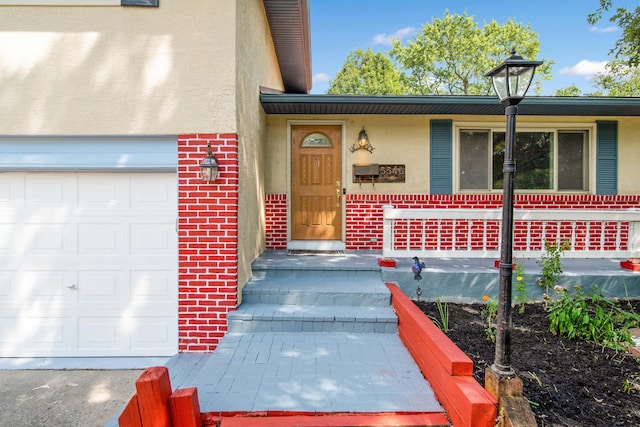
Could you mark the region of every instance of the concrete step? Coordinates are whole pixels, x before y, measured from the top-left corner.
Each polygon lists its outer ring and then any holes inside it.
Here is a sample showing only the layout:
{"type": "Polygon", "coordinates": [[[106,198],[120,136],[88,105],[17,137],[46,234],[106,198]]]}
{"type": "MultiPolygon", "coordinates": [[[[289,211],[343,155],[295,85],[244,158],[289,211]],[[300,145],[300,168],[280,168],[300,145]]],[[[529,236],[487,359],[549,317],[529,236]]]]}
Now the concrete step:
{"type": "Polygon", "coordinates": [[[230,333],[281,332],[338,332],[361,333],[397,333],[397,317],[390,306],[383,307],[369,306],[332,306],[320,305],[316,306],[244,303],[236,311],[229,313],[227,317],[230,333]]]}
{"type": "Polygon", "coordinates": [[[259,303],[312,306],[316,305],[325,306],[365,306],[386,307],[390,306],[390,293],[381,281],[380,272],[308,271],[293,271],[271,270],[254,272],[253,276],[243,290],[243,303],[255,304],[259,303]]]}

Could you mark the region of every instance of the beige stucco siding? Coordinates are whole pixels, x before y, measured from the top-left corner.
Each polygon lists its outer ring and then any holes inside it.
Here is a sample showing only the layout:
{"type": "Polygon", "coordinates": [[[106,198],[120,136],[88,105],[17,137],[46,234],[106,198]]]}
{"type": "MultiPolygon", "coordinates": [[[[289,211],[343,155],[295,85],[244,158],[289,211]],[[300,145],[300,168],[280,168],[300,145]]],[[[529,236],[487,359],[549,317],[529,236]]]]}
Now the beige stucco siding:
{"type": "MultiPolygon", "coordinates": [[[[356,139],[363,125],[375,150],[371,153],[361,150],[351,153],[347,148],[344,163],[347,193],[384,194],[429,193],[430,159],[430,119],[451,119],[454,126],[454,140],[456,127],[469,125],[488,126],[505,126],[505,116],[421,116],[363,115],[359,116],[269,116],[266,140],[268,150],[266,154],[267,164],[265,179],[266,193],[285,193],[287,189],[287,123],[301,121],[321,123],[328,120],[346,123],[345,146],[350,146],[356,139]],[[355,163],[402,164],[406,166],[406,182],[401,184],[360,185],[352,182],[351,167],[355,163]]],[[[640,160],[640,118],[585,117],[572,116],[560,117],[518,116],[517,121],[518,129],[544,127],[548,125],[555,127],[568,124],[574,128],[585,128],[595,131],[597,121],[606,121],[617,120],[619,124],[618,153],[618,193],[623,194],[640,194],[640,182],[637,171],[640,160]]],[[[592,166],[595,166],[595,152],[591,152],[592,166]]],[[[454,161],[457,155],[454,144],[454,161]]]]}
{"type": "Polygon", "coordinates": [[[236,51],[235,0],[162,0],[159,8],[113,7],[0,7],[0,117],[0,134],[171,134],[214,131],[233,132],[237,131],[235,95],[236,51]]]}
{"type": "Polygon", "coordinates": [[[266,126],[266,119],[259,100],[259,90],[260,86],[283,90],[283,85],[267,20],[261,0],[245,0],[237,2],[237,24],[236,28],[237,48],[236,52],[237,66],[237,84],[236,88],[237,106],[237,121],[239,140],[239,164],[240,184],[238,217],[239,225],[239,260],[238,277],[240,291],[251,275],[250,263],[265,249],[264,187],[262,183],[264,164],[263,142],[266,126]]]}

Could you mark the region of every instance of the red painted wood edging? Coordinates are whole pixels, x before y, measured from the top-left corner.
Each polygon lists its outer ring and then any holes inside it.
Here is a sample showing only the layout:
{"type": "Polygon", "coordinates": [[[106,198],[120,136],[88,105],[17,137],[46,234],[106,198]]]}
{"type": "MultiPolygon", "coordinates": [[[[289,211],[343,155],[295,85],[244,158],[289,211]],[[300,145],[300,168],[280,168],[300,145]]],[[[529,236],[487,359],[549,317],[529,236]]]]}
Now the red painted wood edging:
{"type": "Polygon", "coordinates": [[[197,390],[196,388],[187,388],[176,390],[169,398],[170,411],[173,422],[172,427],[202,427],[202,422],[197,390]]]}
{"type": "Polygon", "coordinates": [[[123,411],[118,418],[118,425],[121,427],[142,427],[142,423],[141,421],[137,396],[135,393],[128,403],[123,411]]]}
{"type": "Polygon", "coordinates": [[[636,272],[640,271],[640,264],[631,262],[632,261],[626,260],[628,261],[621,261],[620,264],[621,268],[622,268],[636,272]]]}
{"type": "Polygon", "coordinates": [[[169,406],[169,397],[171,394],[171,384],[167,367],[152,367],[145,370],[136,381],[135,385],[137,393],[141,420],[144,427],[172,427],[171,422],[169,406]]]}
{"type": "Polygon", "coordinates": [[[497,416],[497,400],[473,378],[473,362],[436,326],[418,308],[395,284],[386,283],[392,294],[392,305],[399,319],[399,335],[433,389],[435,394],[447,412],[454,426],[493,427],[497,416]]]}
{"type": "Polygon", "coordinates": [[[425,427],[429,426],[436,427],[444,427],[450,425],[446,417],[440,413],[412,414],[381,413],[373,414],[354,413],[350,414],[329,414],[289,415],[285,413],[280,416],[265,415],[261,417],[250,413],[246,416],[224,417],[219,420],[219,427],[336,427],[363,427],[367,426],[392,427],[404,426],[411,427],[425,427]]]}
{"type": "Polygon", "coordinates": [[[136,392],[118,418],[118,427],[202,427],[202,420],[196,388],[189,388],[178,390],[172,394],[168,368],[162,366],[147,368],[136,381],[136,392]]]}
{"type": "Polygon", "coordinates": [[[397,264],[396,260],[392,258],[379,258],[378,260],[378,264],[380,267],[384,267],[395,268],[397,264]]]}

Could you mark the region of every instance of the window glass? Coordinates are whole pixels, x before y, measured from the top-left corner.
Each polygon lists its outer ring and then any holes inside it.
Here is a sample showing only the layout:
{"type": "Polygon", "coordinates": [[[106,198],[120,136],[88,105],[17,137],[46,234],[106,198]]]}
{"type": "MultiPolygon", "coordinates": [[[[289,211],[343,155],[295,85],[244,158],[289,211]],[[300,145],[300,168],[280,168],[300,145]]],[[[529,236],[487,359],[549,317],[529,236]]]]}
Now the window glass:
{"type": "Polygon", "coordinates": [[[488,151],[489,131],[464,130],[460,132],[459,181],[460,190],[486,190],[488,187],[488,178],[489,174],[488,167],[488,151]]]}
{"type": "Polygon", "coordinates": [[[304,138],[301,144],[302,147],[331,147],[331,143],[328,138],[324,135],[319,133],[312,133],[304,138]]]}
{"type": "Polygon", "coordinates": [[[588,147],[585,132],[558,132],[558,190],[587,190],[587,161],[588,155],[587,151],[588,147]]]}
{"type": "MultiPolygon", "coordinates": [[[[589,132],[585,130],[551,130],[517,132],[514,144],[514,158],[516,162],[516,172],[514,176],[514,188],[518,190],[562,191],[589,191],[590,173],[589,132]]],[[[460,129],[458,144],[458,191],[482,191],[501,190],[503,186],[503,167],[505,152],[505,132],[488,129],[460,129]]]]}
{"type": "MultiPolygon", "coordinates": [[[[514,143],[514,158],[516,162],[516,172],[514,176],[514,189],[547,190],[554,188],[553,177],[553,132],[517,132],[514,143]]],[[[492,149],[493,157],[493,189],[503,189],[503,167],[505,151],[505,132],[494,132],[492,149]]]]}

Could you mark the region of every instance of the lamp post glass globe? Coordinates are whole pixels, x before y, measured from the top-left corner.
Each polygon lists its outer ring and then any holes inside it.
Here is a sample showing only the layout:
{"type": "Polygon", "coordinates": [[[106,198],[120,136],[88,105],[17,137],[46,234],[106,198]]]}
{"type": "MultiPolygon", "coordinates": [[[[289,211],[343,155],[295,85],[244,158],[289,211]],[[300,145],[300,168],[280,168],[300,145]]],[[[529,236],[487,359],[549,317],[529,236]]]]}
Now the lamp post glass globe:
{"type": "Polygon", "coordinates": [[[492,78],[493,87],[501,102],[505,105],[517,105],[524,97],[530,86],[533,79],[536,67],[542,64],[542,61],[531,61],[525,60],[513,50],[510,57],[501,64],[484,75],[492,78]]]}

